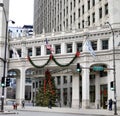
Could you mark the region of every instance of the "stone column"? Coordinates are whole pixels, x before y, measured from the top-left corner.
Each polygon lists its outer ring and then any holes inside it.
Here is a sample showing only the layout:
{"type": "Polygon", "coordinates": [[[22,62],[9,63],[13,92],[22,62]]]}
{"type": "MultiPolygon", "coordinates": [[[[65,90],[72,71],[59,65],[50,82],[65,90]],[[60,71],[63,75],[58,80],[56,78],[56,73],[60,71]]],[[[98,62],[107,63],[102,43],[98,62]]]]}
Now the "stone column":
{"type": "Polygon", "coordinates": [[[16,97],[17,103],[21,104],[21,102],[24,98],[25,100],[25,70],[23,66],[20,71],[21,71],[20,74],[20,78],[16,78],[16,97]]]}
{"type": "Polygon", "coordinates": [[[62,43],[61,46],[61,54],[65,54],[66,52],[66,48],[65,43],[62,43]]]}
{"type": "MultiPolygon", "coordinates": [[[[90,97],[89,92],[90,88],[88,87],[90,87],[89,76],[89,69],[82,69],[82,108],[89,108],[89,95],[90,97]]],[[[86,63],[86,65],[87,65],[87,64],[86,63]]]]}
{"type": "Polygon", "coordinates": [[[72,108],[79,108],[79,103],[80,105],[79,100],[80,102],[79,97],[79,74],[77,73],[73,75],[72,84],[72,108]]]}
{"type": "Polygon", "coordinates": [[[95,99],[96,97],[95,102],[95,106],[98,110],[100,107],[100,82],[99,84],[100,80],[99,82],[100,78],[98,73],[97,72],[95,79],[95,99]]]}
{"type": "Polygon", "coordinates": [[[45,50],[46,50],[44,45],[41,45],[41,56],[44,56],[46,52],[45,50]]]}

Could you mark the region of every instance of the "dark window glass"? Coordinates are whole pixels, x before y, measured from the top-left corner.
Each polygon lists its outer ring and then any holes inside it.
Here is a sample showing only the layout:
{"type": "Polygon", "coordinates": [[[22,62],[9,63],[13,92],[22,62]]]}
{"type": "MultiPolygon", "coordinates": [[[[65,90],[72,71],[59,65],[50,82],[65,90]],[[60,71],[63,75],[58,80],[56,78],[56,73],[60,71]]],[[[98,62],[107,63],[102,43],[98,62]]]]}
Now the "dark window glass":
{"type": "Polygon", "coordinates": [[[93,50],[97,50],[97,41],[92,41],[91,43],[93,50]]]}
{"type": "Polygon", "coordinates": [[[72,44],[67,44],[67,53],[72,53],[72,44]]]}
{"type": "Polygon", "coordinates": [[[60,85],[61,81],[61,77],[59,76],[57,76],[57,84],[60,85]]]}
{"type": "Polygon", "coordinates": [[[32,56],[32,48],[28,48],[28,55],[31,56],[32,56]]]}
{"type": "Polygon", "coordinates": [[[60,54],[61,52],[61,45],[55,45],[55,54],[60,54]]]}
{"type": "Polygon", "coordinates": [[[99,17],[101,20],[102,16],[102,8],[99,8],[99,17]]]}
{"type": "Polygon", "coordinates": [[[109,3],[105,4],[105,15],[109,14],[108,13],[108,4],[109,3]]]}
{"type": "Polygon", "coordinates": [[[77,51],[82,52],[82,43],[77,43],[77,51]]]}
{"type": "Polygon", "coordinates": [[[36,50],[36,56],[41,55],[41,47],[37,47],[36,50]]]}
{"type": "Polygon", "coordinates": [[[63,76],[63,82],[64,84],[67,83],[67,76],[63,76]]]}
{"type": "Polygon", "coordinates": [[[92,13],[92,22],[95,23],[95,13],[92,13]]]}
{"type": "Polygon", "coordinates": [[[102,50],[108,49],[108,40],[102,40],[102,50]]]}

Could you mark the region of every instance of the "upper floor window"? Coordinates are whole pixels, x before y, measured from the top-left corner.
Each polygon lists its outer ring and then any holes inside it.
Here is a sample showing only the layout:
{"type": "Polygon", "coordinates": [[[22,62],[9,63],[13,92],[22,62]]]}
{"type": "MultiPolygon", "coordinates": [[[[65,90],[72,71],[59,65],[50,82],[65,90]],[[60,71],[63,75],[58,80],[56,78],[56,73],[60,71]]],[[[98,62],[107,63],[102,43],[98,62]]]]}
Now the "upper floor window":
{"type": "Polygon", "coordinates": [[[90,8],[90,0],[88,0],[88,11],[90,8]]]}
{"type": "Polygon", "coordinates": [[[41,47],[36,47],[36,56],[41,55],[41,47]]]}
{"type": "Polygon", "coordinates": [[[72,53],[72,44],[67,44],[66,48],[67,46],[67,53],[72,53]]]}
{"type": "Polygon", "coordinates": [[[109,14],[108,13],[108,4],[109,3],[105,4],[105,15],[109,14]]]}
{"type": "Polygon", "coordinates": [[[90,26],[90,16],[88,16],[88,26],[90,26]]]}
{"type": "Polygon", "coordinates": [[[60,54],[61,52],[61,45],[55,45],[55,54],[60,54]]]}
{"type": "Polygon", "coordinates": [[[91,43],[93,50],[97,50],[97,41],[92,41],[91,43]]]}
{"type": "Polygon", "coordinates": [[[102,40],[102,50],[108,49],[109,45],[108,47],[108,40],[102,40]]]}
{"type": "Polygon", "coordinates": [[[76,5],[76,0],[74,0],[74,8],[76,5]]]}
{"type": "Polygon", "coordinates": [[[78,17],[80,17],[80,7],[78,10],[78,17]]]}
{"type": "Polygon", "coordinates": [[[95,0],[93,0],[92,3],[93,6],[95,6],[95,0]]]}
{"type": "Polygon", "coordinates": [[[72,1],[70,4],[70,8],[72,11],[72,1]]]}
{"type": "Polygon", "coordinates": [[[92,13],[92,22],[95,23],[95,13],[96,12],[92,13]]]}
{"type": "Polygon", "coordinates": [[[57,85],[60,85],[61,81],[61,77],[59,76],[57,76],[57,85]]]}
{"type": "Polygon", "coordinates": [[[82,43],[77,43],[77,51],[82,52],[82,43]]]}
{"type": "Polygon", "coordinates": [[[102,16],[102,8],[103,7],[99,8],[99,17],[101,20],[102,16]]]}
{"type": "Polygon", "coordinates": [[[84,5],[82,5],[82,16],[84,13],[84,5]]]}
{"type": "Polygon", "coordinates": [[[73,15],[74,15],[74,23],[76,19],[75,11],[73,15]]]}
{"type": "Polygon", "coordinates": [[[84,20],[82,20],[82,28],[84,28],[84,20]]]}
{"type": "Polygon", "coordinates": [[[28,55],[31,56],[32,56],[32,48],[28,48],[28,55]]]}
{"type": "Polygon", "coordinates": [[[50,49],[47,49],[46,47],[46,55],[52,54],[51,53],[50,49]]]}
{"type": "Polygon", "coordinates": [[[13,50],[10,50],[9,53],[9,58],[12,58],[13,50]]]}
{"type": "Polygon", "coordinates": [[[63,83],[67,83],[67,76],[63,76],[63,83]]]}

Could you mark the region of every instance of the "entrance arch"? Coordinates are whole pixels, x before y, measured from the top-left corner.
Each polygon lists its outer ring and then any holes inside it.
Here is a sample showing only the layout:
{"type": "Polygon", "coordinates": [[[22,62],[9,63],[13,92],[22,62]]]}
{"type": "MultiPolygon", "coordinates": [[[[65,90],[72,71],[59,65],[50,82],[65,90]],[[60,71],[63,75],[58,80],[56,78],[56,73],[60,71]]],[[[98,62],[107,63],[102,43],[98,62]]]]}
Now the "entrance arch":
{"type": "Polygon", "coordinates": [[[94,64],[90,66],[90,103],[94,103],[94,106],[97,108],[101,108],[106,109],[107,107],[106,103],[108,98],[108,82],[107,77],[108,73],[106,69],[107,69],[108,65],[107,67],[107,64],[103,64],[99,63],[98,64],[94,64]],[[94,66],[99,67],[103,67],[103,70],[98,69],[98,71],[93,68],[94,66]]]}

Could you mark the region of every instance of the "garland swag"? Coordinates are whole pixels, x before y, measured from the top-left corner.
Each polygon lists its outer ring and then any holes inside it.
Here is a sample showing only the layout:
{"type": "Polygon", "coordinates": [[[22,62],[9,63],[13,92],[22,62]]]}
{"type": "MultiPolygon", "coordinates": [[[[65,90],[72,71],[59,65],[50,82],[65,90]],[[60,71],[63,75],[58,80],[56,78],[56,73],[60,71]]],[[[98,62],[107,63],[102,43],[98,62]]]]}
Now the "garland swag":
{"type": "Polygon", "coordinates": [[[51,61],[49,60],[53,60],[55,63],[57,65],[61,67],[65,67],[68,66],[73,63],[76,58],[79,57],[80,53],[81,52],[76,52],[75,56],[73,58],[69,63],[65,64],[61,64],[57,61],[53,55],[52,53],[49,57],[49,58],[46,63],[40,66],[37,65],[33,63],[33,62],[30,57],[29,55],[28,58],[28,59],[31,64],[36,68],[43,68],[51,61]]]}

